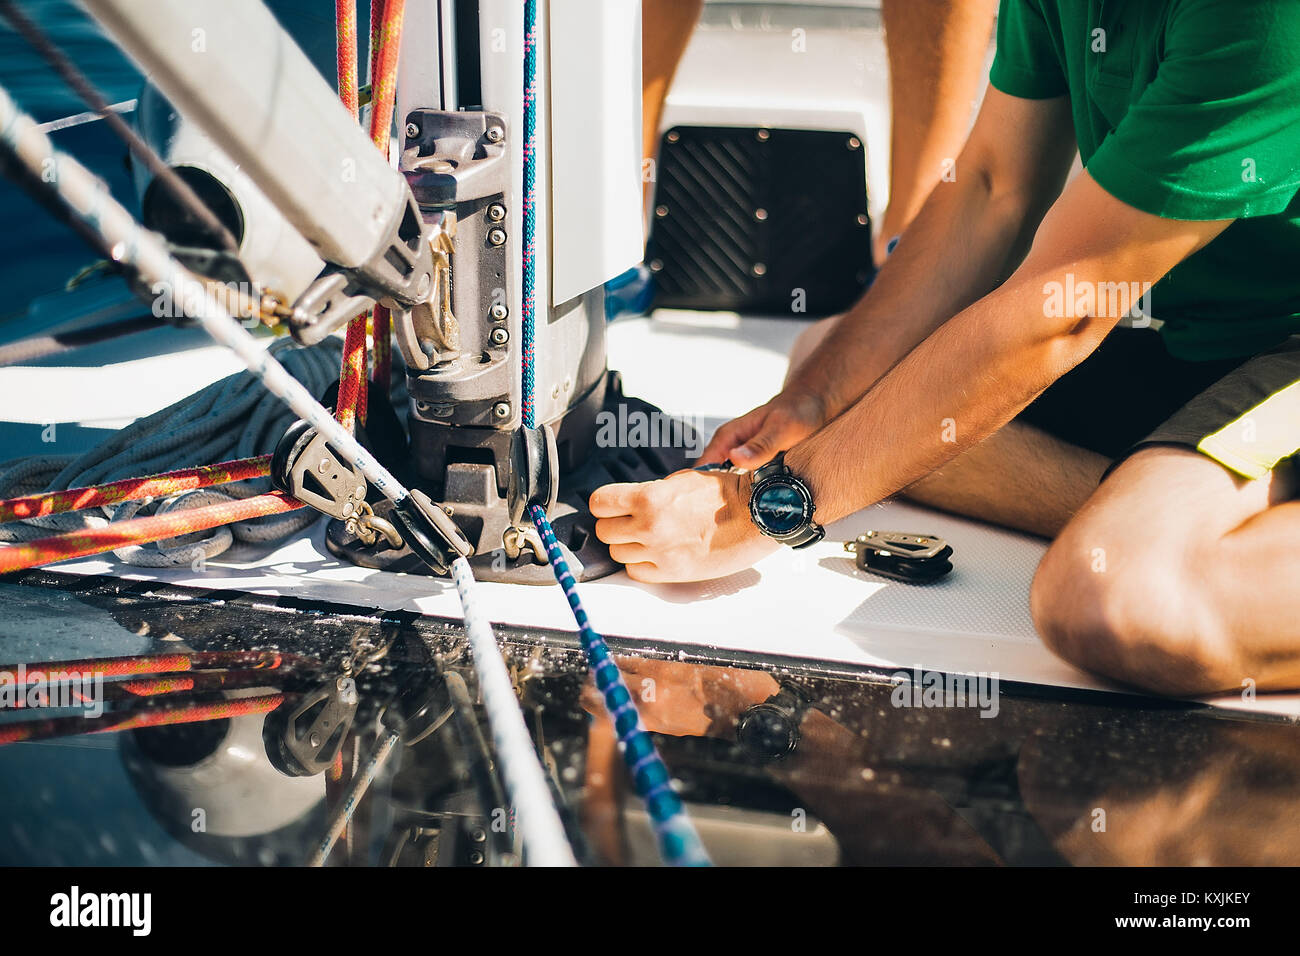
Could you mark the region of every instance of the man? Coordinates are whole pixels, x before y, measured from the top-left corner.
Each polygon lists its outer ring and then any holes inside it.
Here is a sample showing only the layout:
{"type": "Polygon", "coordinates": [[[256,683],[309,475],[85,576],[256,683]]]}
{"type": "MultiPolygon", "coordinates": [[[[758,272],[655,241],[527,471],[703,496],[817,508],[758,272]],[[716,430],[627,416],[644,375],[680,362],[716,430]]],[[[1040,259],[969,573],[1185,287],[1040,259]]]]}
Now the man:
{"type": "Polygon", "coordinates": [[[1055,536],[1029,595],[1037,627],[1048,646],[1082,667],[1152,690],[1177,694],[1300,687],[1300,508],[1293,469],[1285,462],[1300,442],[1300,345],[1300,5],[1283,0],[1142,0],[1121,5],[1095,0],[1002,0],[989,91],[952,181],[937,186],[862,302],[838,320],[771,402],[722,427],[703,457],[763,471],[684,472],[646,485],[608,485],[591,496],[599,535],[637,580],[662,581],[717,577],[743,568],[780,545],[805,543],[823,526],[898,491],[937,507],[1055,536]],[[1153,287],[1151,312],[1164,321],[1161,330],[1115,328],[1126,309],[1119,292],[1153,287]],[[756,474],[776,493],[749,507],[756,474]],[[1085,169],[1064,185],[1077,146],[1085,169]]]}

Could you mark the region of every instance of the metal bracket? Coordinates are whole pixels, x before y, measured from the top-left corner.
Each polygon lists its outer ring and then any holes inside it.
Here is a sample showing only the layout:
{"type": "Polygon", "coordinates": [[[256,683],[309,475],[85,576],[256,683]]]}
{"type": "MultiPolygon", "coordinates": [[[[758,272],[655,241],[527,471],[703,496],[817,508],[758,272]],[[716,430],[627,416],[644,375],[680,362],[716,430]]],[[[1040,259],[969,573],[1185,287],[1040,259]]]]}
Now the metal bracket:
{"type": "Polygon", "coordinates": [[[868,531],[844,545],[845,550],[855,554],[857,566],[860,570],[911,583],[924,583],[936,580],[951,571],[953,566],[948,559],[954,552],[944,539],[937,536],[894,531],[868,531]]]}

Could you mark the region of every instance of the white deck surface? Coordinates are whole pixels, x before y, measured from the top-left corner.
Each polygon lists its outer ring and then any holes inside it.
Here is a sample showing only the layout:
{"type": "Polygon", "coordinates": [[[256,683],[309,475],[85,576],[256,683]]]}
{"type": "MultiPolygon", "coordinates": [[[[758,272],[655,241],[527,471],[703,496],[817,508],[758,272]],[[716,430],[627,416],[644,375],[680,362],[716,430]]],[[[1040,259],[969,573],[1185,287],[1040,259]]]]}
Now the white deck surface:
{"type": "MultiPolygon", "coordinates": [[[[781,550],[747,572],[700,584],[641,585],[621,573],[580,587],[593,624],[604,633],[663,645],[702,646],[898,669],[997,674],[1001,680],[1080,688],[1114,689],[1053,656],[1034,633],[1028,609],[1028,586],[1046,544],[1039,539],[889,501],[832,526],[825,541],[806,551],[781,550]],[[940,534],[954,546],[954,573],[937,583],[919,588],[859,573],[842,544],[868,528],[940,534]]],[[[786,351],[802,323],[779,319],[743,319],[727,314],[660,312],[652,319],[621,320],[610,327],[610,366],[622,370],[627,394],[654,401],[670,412],[690,415],[708,429],[770,397],[784,374],[786,351]]],[[[158,409],[237,368],[231,357],[209,347],[95,367],[91,350],[75,355],[78,367],[0,368],[0,405],[10,422],[111,427],[158,409]]],[[[420,576],[369,571],[339,561],[323,549],[323,525],[313,536],[289,543],[252,564],[211,561],[203,571],[136,569],[98,558],[58,564],[58,571],[162,581],[177,585],[319,600],[365,608],[400,609],[459,619],[459,605],[451,583],[420,576]]],[[[559,589],[484,583],[484,603],[497,623],[573,630],[569,608],[559,589]]],[[[1300,695],[1263,695],[1251,702],[1234,695],[1214,702],[1232,708],[1300,715],[1300,695]]],[[[0,436],[18,426],[0,424],[0,436]]],[[[152,334],[138,337],[143,351],[152,334]]]]}

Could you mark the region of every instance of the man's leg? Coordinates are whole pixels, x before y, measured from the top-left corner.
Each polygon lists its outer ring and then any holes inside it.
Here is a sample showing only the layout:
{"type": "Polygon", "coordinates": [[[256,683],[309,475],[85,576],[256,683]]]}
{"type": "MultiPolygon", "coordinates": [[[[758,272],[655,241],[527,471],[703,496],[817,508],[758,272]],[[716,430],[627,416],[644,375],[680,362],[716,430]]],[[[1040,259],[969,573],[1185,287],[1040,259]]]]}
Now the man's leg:
{"type": "MultiPolygon", "coordinates": [[[[1109,458],[1060,440],[1033,426],[1014,421],[935,472],[904,490],[904,497],[928,506],[1048,537],[1058,534],[1092,492],[1111,463],[1109,458]]],[[[839,320],[838,315],[812,323],[800,332],[791,350],[788,377],[810,355],[839,320]]]]}
{"type": "Polygon", "coordinates": [[[1111,460],[1095,452],[1072,445],[1030,425],[1013,421],[951,462],[903,490],[905,498],[935,508],[1047,537],[1058,535],[1096,488],[1111,460]]]}
{"type": "Polygon", "coordinates": [[[873,251],[876,264],[883,262],[887,242],[905,229],[946,171],[945,162],[956,158],[967,137],[998,5],[997,0],[884,0],[882,10],[890,71],[892,128],[890,198],[873,251]]]}
{"type": "Polygon", "coordinates": [[[1241,479],[1204,455],[1183,447],[1153,446],[1139,451],[1113,472],[1054,543],[1039,568],[1031,593],[1031,608],[1040,634],[1048,646],[1074,664],[1124,682],[1162,693],[1193,695],[1255,687],[1262,690],[1300,687],[1300,506],[1294,469],[1283,465],[1259,480],[1241,479]]]}
{"type": "MultiPolygon", "coordinates": [[[[659,126],[665,101],[674,75],[698,20],[704,0],[643,0],[642,25],[643,152],[646,159],[653,160],[657,155],[659,126]]],[[[653,183],[647,178],[642,189],[648,194],[653,183]]]]}

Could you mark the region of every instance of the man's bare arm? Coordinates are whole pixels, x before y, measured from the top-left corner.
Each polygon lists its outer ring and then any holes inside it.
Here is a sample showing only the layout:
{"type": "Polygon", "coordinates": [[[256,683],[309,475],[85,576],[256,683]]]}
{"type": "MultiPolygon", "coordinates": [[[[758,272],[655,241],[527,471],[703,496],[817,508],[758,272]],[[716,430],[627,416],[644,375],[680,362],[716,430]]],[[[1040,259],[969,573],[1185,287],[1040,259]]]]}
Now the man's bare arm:
{"type": "MultiPolygon", "coordinates": [[[[790,378],[774,403],[802,410],[795,416],[811,422],[800,438],[844,410],[938,326],[1000,283],[1023,255],[1045,211],[1060,192],[1076,149],[1067,98],[1032,100],[1011,97],[989,87],[972,133],[953,169],[955,181],[939,183],[866,294],[790,378]]],[[[720,428],[701,460],[721,460],[764,429],[766,406],[720,428]]],[[[778,440],[755,442],[763,460],[786,446],[778,440]]],[[[761,463],[738,453],[735,461],[748,467],[761,463]]]]}
{"type": "Polygon", "coordinates": [[[942,325],[845,413],[788,453],[787,464],[811,484],[817,504],[817,521],[833,521],[904,488],[1000,428],[1054,380],[1084,359],[1121,317],[1099,307],[1079,315],[1048,316],[1045,307],[1049,282],[1065,284],[1067,272],[1073,275],[1073,288],[1107,289],[1107,283],[1153,284],[1174,266],[1212,240],[1231,222],[1189,222],[1165,219],[1136,210],[1110,196],[1085,172],[1076,178],[1046,216],[1026,260],[1004,284],[942,325]]]}

